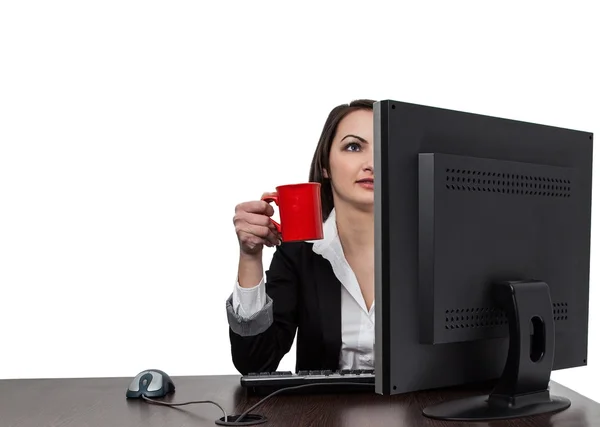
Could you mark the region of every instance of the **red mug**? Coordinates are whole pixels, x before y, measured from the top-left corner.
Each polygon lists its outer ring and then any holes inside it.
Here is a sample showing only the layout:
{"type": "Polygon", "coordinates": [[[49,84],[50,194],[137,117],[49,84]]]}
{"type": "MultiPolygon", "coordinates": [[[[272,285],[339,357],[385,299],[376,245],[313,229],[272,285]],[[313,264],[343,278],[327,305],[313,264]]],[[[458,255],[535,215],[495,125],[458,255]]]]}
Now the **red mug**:
{"type": "Polygon", "coordinates": [[[320,183],[307,183],[283,185],[276,187],[277,192],[266,194],[261,199],[269,203],[274,202],[279,208],[280,224],[272,219],[271,220],[281,235],[284,242],[323,239],[323,229],[322,212],[320,192],[321,187],[320,183]]]}

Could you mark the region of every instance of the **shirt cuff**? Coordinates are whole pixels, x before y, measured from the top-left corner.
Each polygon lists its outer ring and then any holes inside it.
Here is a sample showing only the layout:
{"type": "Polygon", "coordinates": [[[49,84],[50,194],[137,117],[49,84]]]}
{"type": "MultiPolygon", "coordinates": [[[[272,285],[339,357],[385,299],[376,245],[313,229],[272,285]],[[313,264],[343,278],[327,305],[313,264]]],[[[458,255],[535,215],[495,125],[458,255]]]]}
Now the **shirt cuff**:
{"type": "Polygon", "coordinates": [[[241,317],[247,319],[263,309],[266,304],[266,292],[264,278],[263,277],[257,286],[249,288],[242,288],[237,280],[236,282],[232,296],[232,307],[235,313],[241,317]]]}
{"type": "Polygon", "coordinates": [[[230,327],[233,332],[243,337],[250,337],[258,335],[268,330],[273,323],[273,312],[272,308],[273,304],[273,300],[267,295],[267,302],[264,308],[260,311],[248,318],[242,318],[239,314],[234,313],[232,304],[233,296],[232,294],[226,301],[226,307],[228,322],[230,327]]]}

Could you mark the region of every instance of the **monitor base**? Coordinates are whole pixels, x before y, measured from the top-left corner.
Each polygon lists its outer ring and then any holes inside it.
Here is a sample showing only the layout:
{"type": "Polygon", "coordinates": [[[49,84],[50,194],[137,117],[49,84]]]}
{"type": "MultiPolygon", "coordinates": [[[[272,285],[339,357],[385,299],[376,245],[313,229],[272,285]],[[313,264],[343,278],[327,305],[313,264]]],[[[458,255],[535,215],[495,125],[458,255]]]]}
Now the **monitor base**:
{"type": "Polygon", "coordinates": [[[523,397],[525,401],[522,405],[506,406],[490,404],[489,396],[478,396],[465,398],[446,402],[426,408],[422,413],[427,417],[440,420],[457,421],[487,421],[517,418],[561,411],[570,407],[571,403],[568,399],[551,395],[546,391],[523,397]]]}
{"type": "Polygon", "coordinates": [[[550,395],[548,388],[554,360],[555,340],[554,320],[549,288],[545,282],[536,280],[497,282],[493,288],[494,301],[507,315],[509,326],[509,349],[506,363],[503,373],[491,394],[454,400],[431,406],[423,410],[423,415],[432,418],[446,420],[477,421],[495,420],[535,415],[563,410],[569,407],[571,402],[567,399],[550,395]]]}

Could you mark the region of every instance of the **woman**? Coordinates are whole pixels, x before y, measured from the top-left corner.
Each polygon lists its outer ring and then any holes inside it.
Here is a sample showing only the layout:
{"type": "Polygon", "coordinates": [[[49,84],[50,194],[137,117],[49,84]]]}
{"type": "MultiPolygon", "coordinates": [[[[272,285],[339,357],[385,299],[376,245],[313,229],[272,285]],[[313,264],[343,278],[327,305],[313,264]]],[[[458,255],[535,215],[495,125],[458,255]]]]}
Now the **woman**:
{"type": "Polygon", "coordinates": [[[311,163],[310,182],[320,182],[324,225],[324,239],[313,242],[282,242],[269,217],[274,213],[272,206],[264,201],[251,201],[239,204],[235,209],[234,223],[240,246],[238,280],[226,304],[233,363],[241,374],[276,371],[281,359],[290,349],[297,331],[296,371],[303,370],[374,369],[374,239],[373,146],[373,100],[359,100],[333,108],[327,119],[311,163]],[[276,248],[269,269],[263,278],[262,249],[264,245],[276,248]]]}

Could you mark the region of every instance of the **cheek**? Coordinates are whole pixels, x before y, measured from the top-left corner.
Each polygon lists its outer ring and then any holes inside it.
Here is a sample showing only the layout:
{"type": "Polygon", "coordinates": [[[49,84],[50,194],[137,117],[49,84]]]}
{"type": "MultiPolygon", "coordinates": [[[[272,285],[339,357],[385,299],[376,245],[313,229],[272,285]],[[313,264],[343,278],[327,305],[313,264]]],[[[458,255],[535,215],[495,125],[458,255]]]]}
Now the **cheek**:
{"type": "Polygon", "coordinates": [[[361,173],[361,170],[364,164],[368,161],[367,157],[372,156],[372,153],[363,152],[365,153],[336,153],[330,156],[329,162],[330,160],[331,178],[335,186],[340,189],[352,187],[355,181],[361,173]]]}
{"type": "Polygon", "coordinates": [[[356,173],[354,169],[347,164],[340,164],[338,165],[332,165],[332,179],[337,188],[341,188],[348,187],[352,185],[355,179],[356,173]]]}

